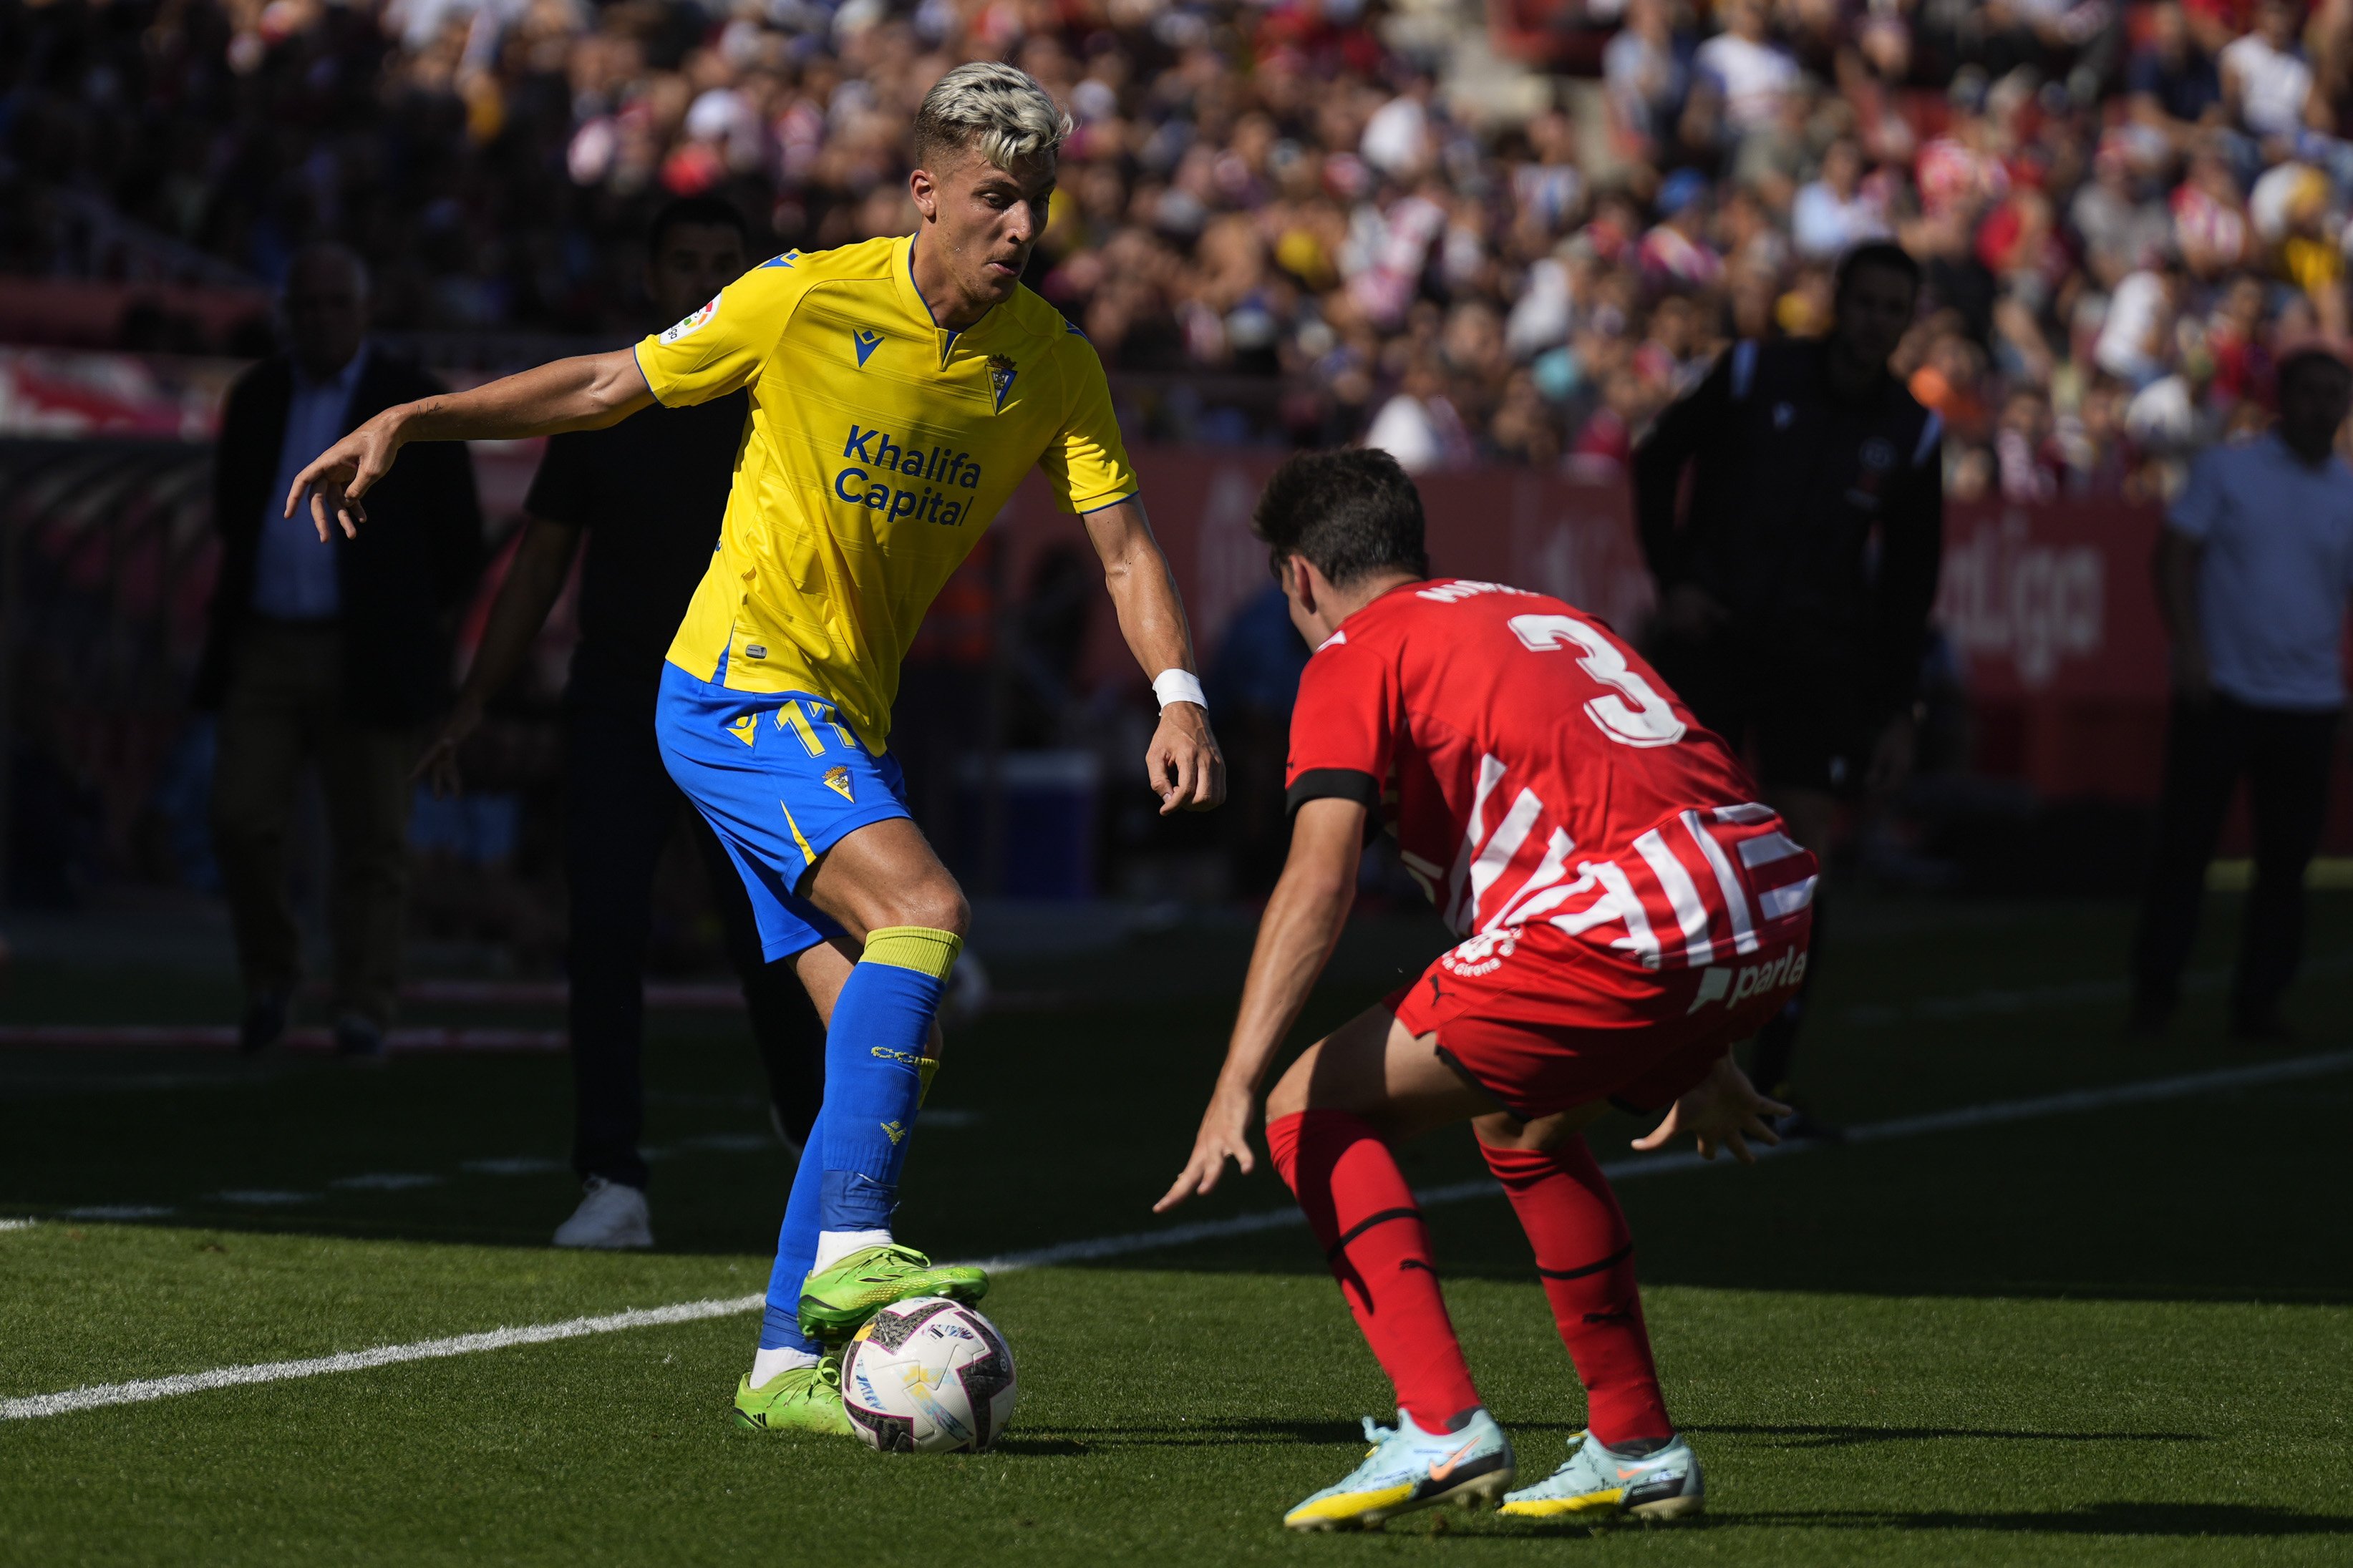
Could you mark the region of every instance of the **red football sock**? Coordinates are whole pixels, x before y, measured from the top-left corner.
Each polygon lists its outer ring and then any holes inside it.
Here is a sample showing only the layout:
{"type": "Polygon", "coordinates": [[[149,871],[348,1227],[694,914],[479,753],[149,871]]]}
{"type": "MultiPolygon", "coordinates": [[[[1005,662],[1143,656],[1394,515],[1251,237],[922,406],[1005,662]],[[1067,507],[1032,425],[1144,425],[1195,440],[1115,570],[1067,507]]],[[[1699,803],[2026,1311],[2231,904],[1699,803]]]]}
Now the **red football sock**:
{"type": "Polygon", "coordinates": [[[1581,1136],[1550,1152],[1482,1147],[1489,1166],[1504,1187],[1534,1249],[1539,1273],[1560,1332],[1588,1394],[1588,1428],[1605,1446],[1674,1435],[1658,1384],[1635,1278],[1630,1235],[1613,1193],[1581,1136]]]}
{"type": "Polygon", "coordinates": [[[1399,1405],[1425,1432],[1450,1430],[1458,1417],[1481,1405],[1439,1289],[1422,1216],[1390,1149],[1366,1121],[1343,1110],[1314,1110],[1277,1119],[1266,1130],[1275,1168],[1295,1194],[1361,1331],[1396,1388],[1399,1405]]]}

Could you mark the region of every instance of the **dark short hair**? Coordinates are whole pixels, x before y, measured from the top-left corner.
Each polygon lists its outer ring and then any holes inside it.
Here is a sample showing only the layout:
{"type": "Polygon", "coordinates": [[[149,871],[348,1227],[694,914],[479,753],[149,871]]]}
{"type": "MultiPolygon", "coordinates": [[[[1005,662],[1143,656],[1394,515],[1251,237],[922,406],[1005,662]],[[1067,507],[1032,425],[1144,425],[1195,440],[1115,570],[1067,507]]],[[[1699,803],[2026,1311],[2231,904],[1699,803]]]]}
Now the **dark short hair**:
{"type": "Polygon", "coordinates": [[[1833,279],[1834,298],[1843,298],[1858,272],[1876,268],[1900,273],[1907,281],[1916,297],[1924,275],[1919,262],[1901,246],[1892,241],[1878,240],[1862,243],[1846,251],[1837,263],[1833,279]]]}
{"type": "Polygon", "coordinates": [[[2345,359],[2328,348],[2315,344],[2308,344],[2290,352],[2279,363],[2275,374],[2277,385],[2282,392],[2292,383],[2323,369],[2340,377],[2353,375],[2353,366],[2348,366],[2345,359]]]}
{"type": "Polygon", "coordinates": [[[1416,485],[1392,455],[1377,447],[1302,452],[1286,460],[1267,481],[1252,517],[1253,531],[1277,556],[1303,556],[1336,587],[1345,587],[1384,569],[1403,569],[1419,576],[1428,574],[1424,510],[1416,485]]]}
{"type": "Polygon", "coordinates": [[[678,197],[665,204],[656,214],[648,231],[648,259],[658,258],[672,229],[685,226],[725,226],[733,229],[742,242],[748,258],[754,246],[750,224],[739,208],[725,199],[706,195],[678,197]]]}

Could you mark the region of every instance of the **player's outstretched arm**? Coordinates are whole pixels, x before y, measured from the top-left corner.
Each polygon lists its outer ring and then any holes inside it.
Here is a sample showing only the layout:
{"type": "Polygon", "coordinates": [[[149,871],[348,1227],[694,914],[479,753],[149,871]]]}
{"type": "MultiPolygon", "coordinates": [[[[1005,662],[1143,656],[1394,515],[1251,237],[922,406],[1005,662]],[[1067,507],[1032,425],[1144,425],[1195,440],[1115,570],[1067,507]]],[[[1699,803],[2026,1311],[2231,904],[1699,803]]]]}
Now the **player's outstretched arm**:
{"type": "Polygon", "coordinates": [[[315,527],[323,541],[337,523],[349,537],[366,519],[362,497],[388,472],[401,447],[412,441],[522,438],[608,426],[648,405],[653,398],[632,349],[557,361],[459,393],[436,395],[382,411],[327,449],[298,474],[286,498],[283,515],[290,519],[307,491],[315,527]]]}
{"type": "Polygon", "coordinates": [[[1714,1160],[1719,1146],[1728,1148],[1742,1163],[1755,1163],[1755,1157],[1745,1140],[1753,1137],[1768,1145],[1780,1142],[1764,1118],[1788,1115],[1792,1108],[1759,1094],[1728,1053],[1717,1060],[1707,1078],[1676,1101],[1660,1125],[1646,1136],[1632,1141],[1632,1148],[1646,1152],[1664,1149],[1679,1137],[1693,1136],[1703,1159],[1714,1160]]]}
{"type": "Polygon", "coordinates": [[[1158,1214],[1215,1188],[1229,1158],[1248,1175],[1257,1163],[1247,1136],[1261,1086],[1278,1048],[1296,1020],[1336,943],[1352,905],[1367,809],[1353,800],[1329,796],[1304,802],[1296,812],[1287,862],[1262,918],[1228,1052],[1186,1168],[1154,1208],[1158,1214]]]}
{"type": "MultiPolygon", "coordinates": [[[[1197,675],[1186,617],[1175,582],[1140,502],[1133,499],[1085,514],[1084,522],[1103,565],[1122,633],[1149,679],[1173,669],[1197,675]]],[[[1223,803],[1226,768],[1204,710],[1191,701],[1171,701],[1165,706],[1146,756],[1147,784],[1163,799],[1162,815],[1180,810],[1207,811],[1223,803]]]]}

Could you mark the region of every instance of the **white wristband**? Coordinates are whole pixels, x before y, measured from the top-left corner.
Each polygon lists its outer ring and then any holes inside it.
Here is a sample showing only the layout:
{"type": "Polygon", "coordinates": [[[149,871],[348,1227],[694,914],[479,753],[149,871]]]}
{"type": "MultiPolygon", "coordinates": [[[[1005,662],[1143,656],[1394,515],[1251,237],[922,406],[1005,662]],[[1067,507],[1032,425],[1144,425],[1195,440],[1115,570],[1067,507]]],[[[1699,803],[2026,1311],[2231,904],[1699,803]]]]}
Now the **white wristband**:
{"type": "Polygon", "coordinates": [[[1206,696],[1198,679],[1193,673],[1178,668],[1171,668],[1162,672],[1152,684],[1162,710],[1175,702],[1188,702],[1206,710],[1206,696]]]}

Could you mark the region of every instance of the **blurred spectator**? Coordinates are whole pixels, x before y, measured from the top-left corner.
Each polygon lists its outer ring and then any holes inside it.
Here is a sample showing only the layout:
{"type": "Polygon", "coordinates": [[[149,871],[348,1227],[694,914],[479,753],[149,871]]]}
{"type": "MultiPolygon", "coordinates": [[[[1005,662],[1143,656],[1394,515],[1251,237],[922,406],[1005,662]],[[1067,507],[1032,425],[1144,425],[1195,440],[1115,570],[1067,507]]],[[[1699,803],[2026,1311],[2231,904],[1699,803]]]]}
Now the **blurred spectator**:
{"type": "Polygon", "coordinates": [[[2303,125],[2315,79],[2296,40],[2301,7],[2291,0],[2259,0],[2254,8],[2254,28],[2222,49],[2217,60],[2224,106],[2231,120],[2258,139],[2291,141],[2303,125]]]}
{"type": "Polygon", "coordinates": [[[2094,353],[2098,367],[2137,390],[2159,377],[2172,361],[2174,306],[2181,287],[2178,271],[2170,264],[2137,270],[2120,280],[2109,302],[2094,353]]]}
{"type": "Polygon", "coordinates": [[[1604,49],[1603,69],[1619,154],[1642,163],[1654,161],[1664,136],[1674,122],[1689,86],[1690,71],[1683,45],[1674,35],[1672,16],[1666,0],[1630,0],[1625,8],[1624,24],[1604,49]]]}
{"type": "Polygon", "coordinates": [[[2147,43],[2135,55],[2128,73],[2129,108],[2135,124],[2160,139],[2164,149],[2177,153],[2189,152],[2199,133],[2220,123],[2222,114],[2222,89],[2215,64],[2192,37],[2181,5],[2167,0],[2149,8],[2147,43]]]}
{"type": "Polygon", "coordinates": [[[1781,117],[1785,102],[1799,87],[1799,69],[1787,49],[1769,39],[1765,6],[1757,0],[1729,0],[1723,9],[1724,30],[1700,45],[1692,60],[1704,115],[1721,125],[1725,138],[1732,142],[1768,131],[1781,117]]]}
{"type": "Polygon", "coordinates": [[[2230,1001],[2232,1036],[2262,1043],[2288,1037],[2279,1004],[2297,967],[2304,936],[2304,875],[2318,841],[2328,799],[2328,778],[2346,700],[2340,659],[2348,593],[2353,590],[2353,474],[2336,447],[2353,395],[2353,371],[2325,350],[2293,353],[2279,368],[2280,423],[2272,435],[2204,454],[2168,514],[2156,560],[2160,602],[2173,642],[2174,691],[2158,847],[2135,952],[2133,1029],[2147,1037],[2162,1032],[2178,1004],[2181,974],[2194,939],[2209,862],[2242,776],[2248,782],[2255,837],[2255,869],[2230,1001]]]}
{"type": "Polygon", "coordinates": [[[2052,437],[2052,417],[2048,403],[2040,390],[2024,386],[2011,393],[2004,406],[1995,443],[2000,493],[2005,500],[2030,501],[2050,500],[2060,492],[2059,469],[2063,465],[2048,448],[2052,437]]]}
{"type": "Polygon", "coordinates": [[[1883,200],[1874,193],[1865,193],[1861,183],[1864,166],[1860,147],[1851,140],[1840,139],[1824,153],[1819,177],[1798,191],[1791,215],[1792,240],[1799,255],[1831,260],[1860,242],[1884,237],[1890,233],[1883,200]]]}
{"type": "Polygon", "coordinates": [[[1365,445],[1388,451],[1409,473],[1469,464],[1476,455],[1462,421],[1445,392],[1446,380],[1430,355],[1421,354],[1410,361],[1397,392],[1378,412],[1365,437],[1365,445]]]}
{"type": "Polygon", "coordinates": [[[2147,187],[2147,181],[2136,169],[2127,142],[2114,136],[2102,139],[2094,160],[2093,179],[2078,188],[2068,213],[2081,241],[2093,280],[2102,289],[2113,289],[2128,275],[2155,267],[2171,248],[2172,223],[2167,208],[2147,187]]]}
{"type": "Polygon", "coordinates": [[[216,459],[215,519],[223,548],[195,700],[220,712],[212,810],[216,847],[247,994],[240,1045],[251,1054],[281,1036],[301,973],[298,924],[289,899],[287,854],[304,768],[316,764],[333,855],[329,906],[337,1050],[347,1057],[380,1062],[395,1003],[403,937],[410,773],[421,727],[445,698],[448,617],[470,593],[480,563],[481,522],[471,468],[462,447],[426,447],[367,495],[371,527],[359,538],[318,535],[308,502],[284,516],[293,479],[315,455],[384,408],[443,390],[427,375],[368,344],[368,274],[348,249],[319,245],[293,258],[283,300],[290,351],[250,369],[229,392],[216,459]]]}

